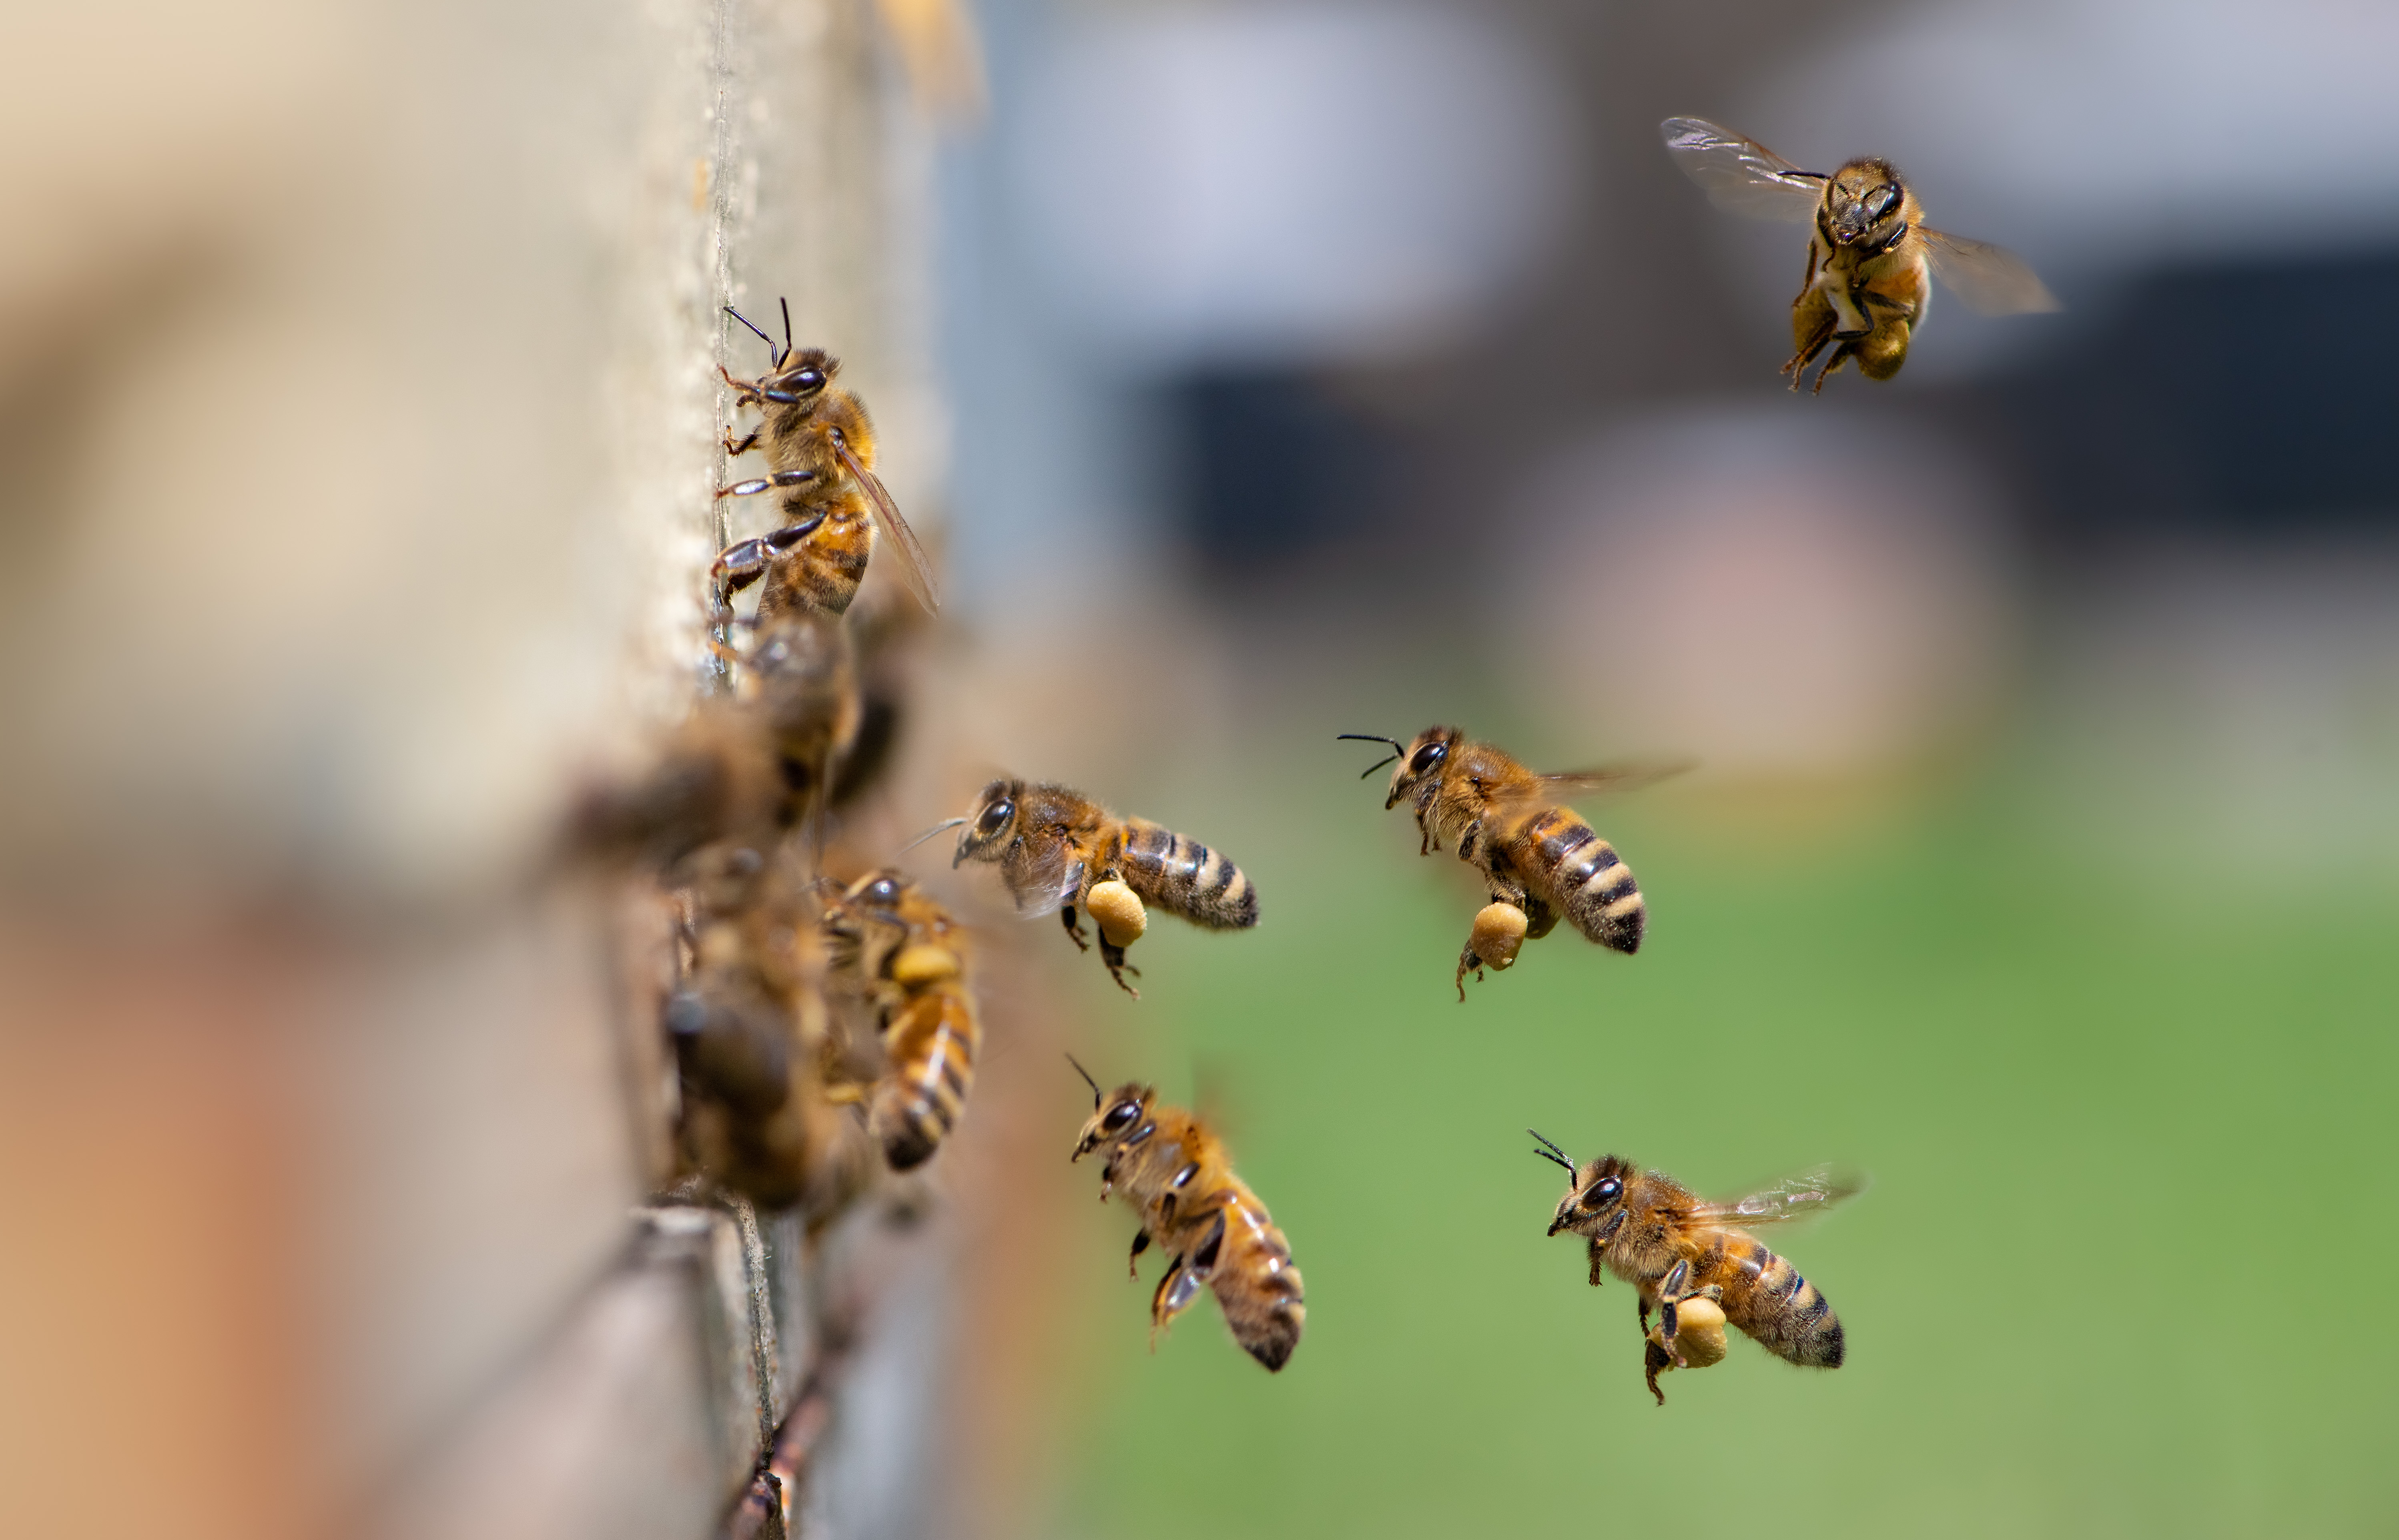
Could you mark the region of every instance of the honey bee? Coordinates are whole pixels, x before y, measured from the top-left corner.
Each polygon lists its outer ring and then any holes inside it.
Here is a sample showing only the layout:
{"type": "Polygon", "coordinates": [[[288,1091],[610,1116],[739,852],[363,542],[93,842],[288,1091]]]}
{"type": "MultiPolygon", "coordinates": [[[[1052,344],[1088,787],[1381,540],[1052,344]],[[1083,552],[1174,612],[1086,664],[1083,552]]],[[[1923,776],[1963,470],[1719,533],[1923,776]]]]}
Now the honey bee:
{"type": "Polygon", "coordinates": [[[1139,1213],[1140,1226],[1132,1245],[1128,1268],[1137,1277],[1137,1258],[1155,1241],[1169,1258],[1152,1298],[1152,1339],[1195,1299],[1203,1283],[1213,1289],[1234,1340],[1271,1371],[1284,1367],[1298,1341],[1306,1317],[1302,1281],[1285,1238],[1254,1192],[1234,1173],[1220,1141],[1192,1114],[1157,1103],[1154,1087],[1128,1083],[1105,1097],[1086,1071],[1075,1065],[1094,1092],[1094,1112],[1078,1135],[1072,1160],[1105,1148],[1101,1198],[1120,1187],[1139,1213]]]}
{"type": "Polygon", "coordinates": [[[1830,176],[1806,172],[1757,142],[1700,119],[1674,116],[1660,124],[1666,146],[1677,164],[1722,209],[1746,217],[1795,222],[1814,217],[1806,277],[1793,306],[1794,356],[1782,368],[1796,391],[1808,367],[1827,346],[1837,344],[1815,380],[1815,391],[1851,358],[1868,379],[1886,380],[1898,373],[1930,302],[1929,268],[1979,315],[2055,311],[2059,304],[2023,260],[2000,248],[1926,227],[1920,204],[1889,161],[1871,157],[1850,160],[1830,176]]]}
{"type": "Polygon", "coordinates": [[[817,1067],[825,1027],[817,947],[801,945],[802,889],[781,860],[747,846],[718,845],[698,854],[690,869],[689,967],[665,1006],[664,1020],[674,1047],[682,1094],[679,1137],[686,1168],[769,1209],[782,1209],[822,1195],[839,1164],[840,1119],[833,1116],[817,1067]]]}
{"type": "Polygon", "coordinates": [[[868,1128],[893,1170],[905,1170],[925,1163],[956,1125],[972,1081],[981,1035],[974,998],[965,983],[966,933],[924,889],[896,870],[882,870],[861,878],[846,890],[823,919],[835,975],[861,997],[877,1022],[885,1070],[866,1095],[868,1128]]]}
{"type": "Polygon", "coordinates": [[[878,527],[894,553],[902,580],[928,612],[938,609],[937,593],[926,553],[872,467],[875,455],[874,432],[857,396],[832,385],[840,364],[821,349],[798,349],[791,344],[788,302],[783,303],[786,341],[779,344],[728,305],[725,312],[768,343],[770,370],[754,381],[740,381],[719,368],[739,404],[760,407],[765,420],[746,435],[724,442],[728,454],[739,455],[763,444],[770,473],[719,489],[718,498],[783,491],[780,525],[766,534],[729,546],[715,561],[710,574],[711,619],[720,625],[731,620],[733,594],[764,581],[757,615],[762,622],[803,607],[838,615],[849,606],[864,576],[878,527]]]}
{"type": "MultiPolygon", "coordinates": [[[[1121,818],[1070,788],[1008,777],[994,780],[982,790],[970,814],[942,828],[963,824],[953,864],[973,861],[996,863],[1020,913],[1032,917],[1059,910],[1065,928],[1079,949],[1088,950],[1078,913],[1101,882],[1120,882],[1141,899],[1204,928],[1225,930],[1253,928],[1259,918],[1255,887],[1233,863],[1196,840],[1139,817],[1121,818]]],[[[1102,959],[1119,986],[1138,997],[1138,991],[1126,980],[1125,949],[1104,932],[1099,939],[1102,959]]]]}
{"type": "Polygon", "coordinates": [[[1684,1362],[1682,1304],[1703,1299],[1720,1307],[1724,1318],[1780,1358],[1804,1366],[1836,1368],[1845,1360],[1844,1329],[1824,1297],[1785,1261],[1747,1233],[1745,1226],[1789,1222],[1822,1211],[1857,1193],[1860,1183],[1817,1170],[1729,1203],[1707,1203],[1660,1171],[1642,1171],[1619,1156],[1606,1155],[1580,1168],[1555,1144],[1534,1131],[1540,1155],[1568,1170],[1571,1186],[1556,1209],[1548,1234],[1566,1231],[1587,1238],[1591,1283],[1597,1288],[1607,1271],[1636,1287],[1647,1386],[1662,1406],[1657,1375],[1684,1362]],[[1654,1305],[1660,1310],[1660,1327],[1652,1332],[1648,1315],[1654,1305]]]}
{"type": "Polygon", "coordinates": [[[646,778],[632,786],[594,794],[576,811],[573,843],[582,848],[624,853],[665,871],[693,851],[719,840],[762,848],[828,802],[832,784],[859,734],[862,711],[848,635],[837,617],[799,610],[768,622],[739,655],[744,666],[733,692],[703,700],[675,733],[646,778]]]}
{"type": "MultiPolygon", "coordinates": [[[[1462,859],[1484,876],[1493,901],[1523,911],[1528,924],[1522,937],[1535,940],[1549,933],[1562,914],[1591,940],[1628,955],[1637,951],[1646,932],[1646,900],[1613,846],[1556,798],[1566,791],[1628,790],[1688,768],[1681,763],[1627,765],[1559,775],[1537,775],[1492,744],[1466,738],[1458,729],[1435,725],[1406,745],[1376,735],[1341,734],[1338,738],[1389,744],[1395,751],[1362,772],[1366,776],[1395,761],[1385,808],[1410,802],[1420,831],[1420,855],[1438,851],[1446,838],[1462,859]]],[[[1505,964],[1479,952],[1471,931],[1454,979],[1462,1002],[1464,976],[1505,964]]]]}

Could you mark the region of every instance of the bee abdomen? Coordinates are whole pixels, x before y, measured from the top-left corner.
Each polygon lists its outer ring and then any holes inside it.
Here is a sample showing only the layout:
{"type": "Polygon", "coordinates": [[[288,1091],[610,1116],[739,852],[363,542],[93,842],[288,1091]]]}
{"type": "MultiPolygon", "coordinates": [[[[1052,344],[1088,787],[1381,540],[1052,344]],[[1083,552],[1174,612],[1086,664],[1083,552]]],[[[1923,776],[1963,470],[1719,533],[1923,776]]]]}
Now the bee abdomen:
{"type": "Polygon", "coordinates": [[[1519,838],[1522,864],[1549,889],[1545,898],[1591,940],[1626,953],[1637,952],[1646,927],[1646,904],[1632,873],[1607,841],[1599,837],[1587,822],[1561,807],[1539,814],[1519,838]]]}
{"type": "Polygon", "coordinates": [[[1213,928],[1249,928],[1257,922],[1257,900],[1254,885],[1233,863],[1199,842],[1141,818],[1127,819],[1121,862],[1125,881],[1142,898],[1194,923],[1213,928]]]}
{"type": "Polygon", "coordinates": [[[1246,1205],[1238,1196],[1225,1206],[1208,1241],[1195,1250],[1192,1261],[1199,1270],[1208,1273],[1222,1313],[1237,1342],[1269,1371],[1279,1371],[1288,1360],[1301,1335],[1305,1319],[1304,1287],[1282,1233],[1254,1202],[1246,1205]]]}
{"type": "Polygon", "coordinates": [[[907,1170],[928,1160],[958,1122],[971,1081],[979,1031],[969,1005],[962,995],[943,990],[912,1000],[895,1016],[886,1036],[891,1069],[877,1087],[869,1109],[869,1128],[883,1147],[888,1163],[896,1170],[907,1170]]]}
{"type": "Polygon", "coordinates": [[[1731,1246],[1741,1280],[1728,1290],[1728,1315],[1759,1344],[1790,1362],[1815,1367],[1837,1368],[1844,1360],[1844,1331],[1829,1302],[1785,1260],[1753,1239],[1742,1239],[1731,1246]]]}

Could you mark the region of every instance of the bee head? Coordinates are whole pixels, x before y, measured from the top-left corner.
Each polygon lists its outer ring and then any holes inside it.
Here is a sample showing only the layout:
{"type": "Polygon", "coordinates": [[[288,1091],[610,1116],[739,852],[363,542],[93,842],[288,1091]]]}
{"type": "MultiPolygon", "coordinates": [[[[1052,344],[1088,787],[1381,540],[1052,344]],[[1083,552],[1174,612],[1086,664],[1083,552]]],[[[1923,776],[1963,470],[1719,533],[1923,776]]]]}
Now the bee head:
{"type": "Polygon", "coordinates": [[[1877,250],[1893,244],[1906,233],[1910,199],[1894,168],[1881,159],[1861,159],[1848,163],[1827,182],[1820,221],[1829,237],[1839,247],[1864,245],[1877,250]]]}
{"type": "Polygon", "coordinates": [[[1464,736],[1456,728],[1437,725],[1424,731],[1402,751],[1392,776],[1386,800],[1387,810],[1405,800],[1422,803],[1426,794],[1438,786],[1450,757],[1464,736]]]}
{"type": "Polygon", "coordinates": [[[1553,1236],[1564,1230],[1595,1237],[1621,1211],[1625,1188],[1634,1173],[1630,1163],[1607,1155],[1579,1168],[1557,1145],[1535,1132],[1542,1147],[1535,1152],[1567,1169],[1571,1185],[1557,1206],[1547,1233],[1553,1236]]]}
{"type": "Polygon", "coordinates": [[[1093,1089],[1095,1110],[1079,1133],[1071,1159],[1076,1162],[1104,1145],[1116,1144],[1143,1125],[1155,1100],[1155,1088],[1130,1082],[1105,1095],[1078,1063],[1074,1066],[1093,1089]]]}
{"type": "Polygon", "coordinates": [[[1024,790],[1024,782],[1011,777],[994,780],[983,789],[965,821],[954,858],[954,866],[968,860],[996,860],[1013,836],[1024,790]]]}

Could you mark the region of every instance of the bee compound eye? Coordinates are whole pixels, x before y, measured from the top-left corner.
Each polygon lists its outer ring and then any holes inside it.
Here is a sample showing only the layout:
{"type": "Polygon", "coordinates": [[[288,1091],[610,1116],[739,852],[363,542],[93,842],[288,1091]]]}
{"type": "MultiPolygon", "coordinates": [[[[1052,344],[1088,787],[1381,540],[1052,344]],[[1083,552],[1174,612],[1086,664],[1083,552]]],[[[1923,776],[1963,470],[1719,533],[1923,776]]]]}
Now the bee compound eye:
{"type": "Polygon", "coordinates": [[[1420,774],[1442,763],[1446,758],[1447,743],[1437,741],[1422,746],[1412,757],[1409,763],[1409,771],[1414,774],[1420,774]]]}
{"type": "Polygon", "coordinates": [[[883,904],[896,903],[900,896],[900,885],[894,879],[884,877],[876,880],[866,889],[866,896],[873,901],[883,904]]]}
{"type": "Polygon", "coordinates": [[[1620,1181],[1612,1176],[1594,1183],[1583,1196],[1580,1206],[1588,1209],[1595,1209],[1617,1198],[1621,1189],[1620,1181]]]}
{"type": "Polygon", "coordinates": [[[979,836],[988,837],[996,833],[1011,819],[1014,811],[1012,800],[1002,799],[988,805],[978,817],[974,830],[979,836]]]}
{"type": "Polygon", "coordinates": [[[1139,1104],[1132,1101],[1118,1102],[1107,1114],[1102,1125],[1103,1132],[1112,1136],[1127,1128],[1139,1114],[1139,1104]]]}
{"type": "Polygon", "coordinates": [[[810,390],[820,387],[825,382],[825,377],[821,371],[813,368],[798,371],[793,378],[793,384],[800,389],[810,390]]]}

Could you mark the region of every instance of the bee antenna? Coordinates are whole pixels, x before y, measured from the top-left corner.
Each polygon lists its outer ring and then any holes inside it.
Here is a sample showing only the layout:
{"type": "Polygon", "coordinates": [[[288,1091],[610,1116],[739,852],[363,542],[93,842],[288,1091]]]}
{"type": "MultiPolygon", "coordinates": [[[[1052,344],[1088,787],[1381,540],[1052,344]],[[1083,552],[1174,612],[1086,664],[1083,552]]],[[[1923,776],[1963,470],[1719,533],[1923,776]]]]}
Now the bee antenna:
{"type": "Polygon", "coordinates": [[[1525,1130],[1545,1148],[1537,1150],[1536,1154],[1563,1166],[1572,1177],[1579,1174],[1579,1167],[1559,1146],[1536,1131],[1529,1129],[1525,1130]]]}
{"type": "MultiPolygon", "coordinates": [[[[728,304],[724,306],[725,312],[768,344],[771,355],[775,353],[777,346],[773,338],[751,322],[735,308],[728,304]]],[[[770,359],[770,368],[779,364],[779,357],[770,359]]]]}
{"type": "Polygon", "coordinates": [[[788,358],[795,349],[793,340],[793,331],[787,297],[778,297],[782,313],[785,335],[783,348],[783,357],[788,358]]]}
{"type": "Polygon", "coordinates": [[[1362,772],[1359,778],[1362,779],[1372,775],[1377,770],[1400,758],[1405,751],[1405,746],[1393,739],[1378,735],[1352,734],[1346,733],[1336,735],[1336,740],[1356,740],[1389,744],[1395,750],[1393,753],[1376,762],[1362,772]]]}
{"type": "Polygon", "coordinates": [[[903,854],[941,833],[969,821],[965,817],[951,818],[936,824],[917,836],[901,848],[900,854],[903,854]]]}
{"type": "Polygon", "coordinates": [[[1096,1082],[1072,1054],[1068,1052],[1065,1056],[1078,1074],[1092,1087],[1094,1095],[1094,1110],[1097,1111],[1102,1101],[1102,1092],[1096,1082]]]}

